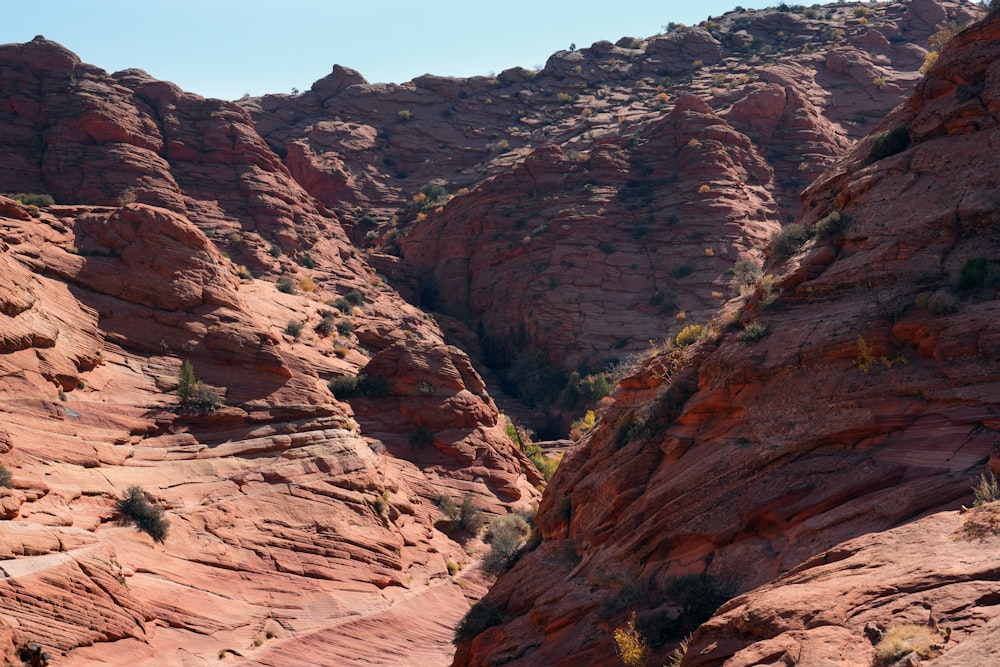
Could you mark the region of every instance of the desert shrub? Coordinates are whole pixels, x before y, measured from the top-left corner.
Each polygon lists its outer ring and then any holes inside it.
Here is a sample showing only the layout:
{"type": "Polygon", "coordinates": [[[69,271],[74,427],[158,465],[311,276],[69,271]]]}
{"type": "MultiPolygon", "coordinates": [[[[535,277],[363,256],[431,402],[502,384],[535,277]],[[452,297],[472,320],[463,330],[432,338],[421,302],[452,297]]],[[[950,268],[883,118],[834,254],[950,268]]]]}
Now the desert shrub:
{"type": "Polygon", "coordinates": [[[336,327],[338,334],[343,336],[347,336],[354,332],[355,328],[353,322],[348,319],[343,319],[337,323],[336,327]]]}
{"type": "Polygon", "coordinates": [[[495,605],[487,600],[481,600],[473,605],[456,627],[452,644],[458,644],[465,641],[470,641],[489,628],[502,624],[505,619],[503,612],[495,605]]]}
{"type": "Polygon", "coordinates": [[[480,530],[484,522],[481,510],[476,506],[468,495],[463,498],[461,505],[456,505],[451,497],[446,494],[439,494],[435,499],[435,503],[445,516],[450,524],[448,528],[449,532],[468,538],[474,537],[480,530]]]}
{"type": "Polygon", "coordinates": [[[409,442],[412,447],[419,449],[425,448],[433,444],[433,433],[425,426],[418,424],[411,433],[409,438],[409,442]]]}
{"type": "Polygon", "coordinates": [[[337,298],[332,304],[333,307],[345,314],[349,314],[352,310],[353,306],[346,298],[337,298]]]}
{"type": "Polygon", "coordinates": [[[908,655],[915,654],[921,658],[928,659],[940,655],[945,639],[932,627],[925,625],[906,624],[891,627],[886,631],[879,643],[875,648],[875,664],[880,666],[893,664],[908,655]]]}
{"type": "Polygon", "coordinates": [[[662,586],[663,597],[673,600],[680,608],[681,613],[674,623],[674,636],[683,636],[692,632],[713,615],[720,605],[732,597],[731,593],[706,573],[696,575],[685,575],[668,579],[662,586]]]}
{"type": "Polygon", "coordinates": [[[288,335],[292,336],[295,341],[299,339],[302,329],[303,325],[301,321],[296,320],[292,319],[294,320],[289,320],[284,331],[288,335]]]}
{"type": "Polygon", "coordinates": [[[697,341],[705,333],[705,329],[704,325],[692,324],[683,328],[675,337],[675,342],[678,346],[683,347],[690,345],[697,341]]]}
{"type": "Polygon", "coordinates": [[[389,395],[389,388],[387,379],[381,376],[373,376],[360,374],[356,376],[341,376],[328,382],[328,387],[335,397],[339,399],[362,398],[381,398],[389,395]]]}
{"type": "Polygon", "coordinates": [[[461,569],[460,565],[452,561],[446,561],[446,568],[450,576],[455,576],[461,569]]]}
{"type": "Polygon", "coordinates": [[[757,286],[763,274],[761,263],[748,259],[741,259],[734,264],[731,270],[733,277],[730,281],[730,286],[734,293],[746,299],[750,298],[757,286]]]}
{"type": "Polygon", "coordinates": [[[273,257],[278,258],[282,253],[282,249],[280,245],[276,242],[272,242],[269,249],[269,254],[273,257]]]}
{"type": "Polygon", "coordinates": [[[902,126],[889,131],[882,132],[871,135],[870,142],[871,147],[868,160],[869,164],[873,163],[893,155],[900,153],[908,147],[910,142],[909,130],[906,126],[902,126]]]}
{"type": "Polygon", "coordinates": [[[6,466],[0,464],[0,488],[12,488],[13,484],[13,478],[12,474],[6,466]]]}
{"type": "Polygon", "coordinates": [[[539,471],[542,475],[546,482],[551,480],[561,460],[561,456],[555,457],[550,457],[545,455],[541,447],[538,445],[528,443],[524,446],[523,451],[539,471]]]}
{"type": "Polygon", "coordinates": [[[828,239],[838,234],[843,229],[843,219],[841,214],[837,211],[833,211],[816,222],[815,231],[817,236],[822,239],[828,239]]]}
{"type": "Polygon", "coordinates": [[[680,667],[687,653],[689,647],[690,635],[680,642],[680,643],[668,657],[668,661],[663,667],[680,667]]]}
{"type": "Polygon", "coordinates": [[[280,276],[275,283],[277,289],[282,293],[291,294],[295,294],[297,290],[295,283],[289,276],[280,276]]]}
{"type": "Polygon", "coordinates": [[[648,644],[646,638],[635,627],[635,614],[633,613],[625,626],[617,627],[613,633],[616,654],[626,667],[645,667],[648,656],[648,644]]]}
{"type": "Polygon", "coordinates": [[[383,521],[388,520],[389,516],[390,506],[389,504],[390,492],[387,490],[377,496],[374,502],[374,507],[376,512],[383,521]]]}
{"type": "Polygon", "coordinates": [[[484,557],[480,566],[482,571],[488,576],[497,577],[507,572],[516,560],[521,548],[531,531],[529,525],[521,515],[513,514],[495,518],[490,522],[486,536],[486,540],[490,545],[490,549],[484,557]]]}
{"type": "Polygon", "coordinates": [[[799,223],[794,223],[785,227],[773,235],[771,239],[771,247],[776,257],[780,260],[787,259],[799,251],[813,236],[813,230],[799,223]]]}
{"type": "Polygon", "coordinates": [[[321,317],[320,321],[315,328],[317,332],[324,336],[332,335],[337,329],[336,315],[332,311],[326,310],[322,310],[320,313],[321,317]]]}
{"type": "Polygon", "coordinates": [[[766,324],[758,321],[754,321],[745,325],[742,331],[736,337],[742,342],[754,342],[759,340],[767,334],[768,328],[766,324]]]}
{"type": "Polygon", "coordinates": [[[988,259],[984,257],[974,257],[969,259],[960,267],[958,279],[958,287],[961,289],[971,289],[986,286],[990,280],[990,268],[988,259]]]}
{"type": "Polygon", "coordinates": [[[989,477],[984,473],[977,484],[972,487],[975,499],[975,504],[977,507],[992,502],[1000,500],[1000,486],[994,474],[990,472],[989,477]]]}
{"type": "Polygon", "coordinates": [[[447,189],[443,186],[433,183],[428,183],[421,189],[421,193],[426,197],[425,202],[428,207],[434,206],[440,203],[448,197],[447,189]]]}
{"type": "MultiPolygon", "coordinates": [[[[941,315],[956,311],[958,307],[958,301],[954,295],[947,289],[940,289],[926,296],[926,307],[934,313],[941,315]]],[[[917,296],[919,300],[923,293],[917,296]]]]}
{"type": "Polygon", "coordinates": [[[41,208],[47,207],[52,205],[55,203],[52,196],[47,194],[27,193],[19,193],[13,196],[19,202],[27,206],[35,206],[41,208]]]}
{"type": "Polygon", "coordinates": [[[478,533],[484,522],[482,512],[473,502],[470,495],[463,498],[462,504],[458,508],[458,515],[453,524],[453,528],[457,534],[473,537],[478,533]]]}
{"type": "Polygon", "coordinates": [[[365,302],[365,299],[362,293],[357,289],[352,289],[344,295],[343,299],[353,306],[359,306],[365,302]]]}
{"type": "Polygon", "coordinates": [[[178,385],[176,390],[178,398],[182,404],[185,404],[195,397],[197,380],[192,365],[189,361],[183,361],[178,378],[178,385]]]}
{"type": "Polygon", "coordinates": [[[310,253],[306,252],[302,255],[301,262],[302,266],[309,269],[315,269],[315,262],[310,253]]]}
{"type": "Polygon", "coordinates": [[[397,112],[397,119],[401,122],[407,122],[413,118],[412,112],[408,109],[402,109],[397,112]]]}
{"type": "Polygon", "coordinates": [[[573,371],[566,378],[565,384],[559,395],[559,400],[563,407],[570,409],[584,405],[593,404],[611,393],[613,385],[612,381],[604,371],[582,376],[579,371],[573,371]]]}
{"type": "Polygon", "coordinates": [[[122,523],[135,525],[137,529],[145,532],[159,542],[164,542],[168,531],[169,521],[163,517],[163,509],[151,503],[146,493],[139,486],[130,486],[125,492],[123,496],[116,501],[116,510],[120,513],[122,523]]]}

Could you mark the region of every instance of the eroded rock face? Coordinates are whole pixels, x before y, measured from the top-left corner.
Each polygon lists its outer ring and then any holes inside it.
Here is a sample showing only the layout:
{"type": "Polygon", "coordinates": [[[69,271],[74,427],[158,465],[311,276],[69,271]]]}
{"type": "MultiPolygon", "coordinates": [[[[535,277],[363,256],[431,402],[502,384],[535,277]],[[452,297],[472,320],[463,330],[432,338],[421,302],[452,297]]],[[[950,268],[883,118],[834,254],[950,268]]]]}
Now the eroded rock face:
{"type": "MultiPolygon", "coordinates": [[[[877,134],[865,140],[805,192],[800,222],[817,234],[786,261],[774,256],[765,268],[774,278],[745,305],[733,301],[717,315],[717,334],[688,348],[651,358],[641,372],[627,379],[589,445],[563,464],[540,505],[539,522],[545,541],[498,581],[487,598],[506,618],[459,649],[455,664],[483,664],[502,659],[512,664],[612,664],[614,657],[610,631],[634,611],[675,632],[685,626],[681,600],[670,595],[680,575],[701,573],[717,587],[740,593],[792,572],[762,592],[761,605],[776,605],[771,617],[789,618],[789,625],[741,620],[753,593],[730,604],[705,629],[683,664],[718,664],[730,654],[735,664],[814,664],[821,658],[832,660],[851,641],[861,644],[856,618],[822,629],[799,614],[842,613],[820,577],[798,593],[798,575],[824,562],[813,557],[841,542],[968,502],[970,484],[995,463],[998,432],[998,289],[991,277],[971,278],[969,266],[995,267],[1000,262],[996,188],[998,127],[997,43],[1000,19],[994,18],[955,37],[913,96],[877,129],[897,134],[877,134]],[[766,325],[766,333],[740,334],[743,325],[766,325]],[[783,596],[806,599],[802,607],[777,601],[783,596]],[[740,628],[759,635],[732,643],[740,628]],[[725,624],[727,639],[713,632],[725,624]]],[[[961,639],[991,642],[992,599],[975,596],[970,582],[964,602],[940,607],[946,622],[972,625],[948,651],[967,660],[977,649],[962,649],[961,639]],[[982,612],[946,613],[962,604],[982,605],[982,612]]],[[[900,530],[914,544],[923,525],[946,543],[955,519],[942,518],[900,530]]],[[[907,619],[925,618],[935,595],[897,600],[907,619]]],[[[886,609],[867,597],[882,595],[881,581],[867,592],[852,592],[844,604],[886,609]]],[[[978,545],[960,541],[947,548],[972,554],[978,545]]],[[[925,577],[950,582],[948,569],[925,577]]],[[[844,664],[862,664],[865,650],[844,664]]]]}
{"type": "Polygon", "coordinates": [[[390,655],[415,642],[427,660],[444,664],[452,652],[449,629],[467,609],[466,596],[450,573],[473,563],[433,500],[439,495],[467,496],[488,516],[533,506],[541,478],[505,435],[483,381],[462,351],[445,345],[435,321],[401,299],[350,246],[336,216],[306,195],[255,131],[248,114],[234,104],[198,98],[132,69],[110,76],[41,38],[29,44],[0,46],[0,133],[13,138],[0,167],[11,190],[52,194],[59,204],[38,209],[0,196],[0,450],[15,487],[0,494],[0,564],[5,574],[1,611],[24,636],[66,664],[170,664],[273,651],[321,664],[331,652],[355,650],[329,630],[351,616],[369,635],[368,648],[390,655]],[[135,485],[164,510],[170,528],[163,544],[121,522],[114,501],[135,485]],[[352,404],[334,397],[326,381],[383,364],[397,394],[352,404]],[[435,623],[417,624],[392,643],[372,644],[378,624],[406,619],[394,607],[415,608],[423,599],[435,604],[435,623]],[[430,428],[443,459],[424,462],[396,444],[407,443],[415,423],[430,428]],[[176,390],[182,361],[196,369],[199,401],[181,406],[176,390]],[[411,337],[420,341],[419,349],[394,357],[411,337]]]}
{"type": "Polygon", "coordinates": [[[997,641],[995,597],[1000,591],[994,566],[997,554],[996,507],[986,506],[967,513],[942,512],[889,531],[859,537],[813,557],[776,581],[731,600],[693,636],[683,665],[692,667],[724,664],[739,666],[793,664],[812,665],[826,662],[861,667],[873,664],[878,643],[894,628],[907,625],[927,627],[939,648],[924,646],[926,658],[937,656],[933,663],[951,665],[985,665],[992,659],[997,641]]]}

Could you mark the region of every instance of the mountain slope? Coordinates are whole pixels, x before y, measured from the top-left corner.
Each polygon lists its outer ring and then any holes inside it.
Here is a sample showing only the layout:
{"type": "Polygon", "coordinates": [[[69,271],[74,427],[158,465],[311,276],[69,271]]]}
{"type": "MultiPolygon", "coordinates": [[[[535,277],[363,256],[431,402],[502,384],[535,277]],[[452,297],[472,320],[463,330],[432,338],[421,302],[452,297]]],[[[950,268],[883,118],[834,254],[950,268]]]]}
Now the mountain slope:
{"type": "MultiPolygon", "coordinates": [[[[588,445],[562,465],[541,503],[538,520],[543,540],[498,581],[484,601],[499,611],[491,627],[460,647],[455,664],[615,664],[611,630],[636,610],[640,625],[659,642],[657,657],[701,619],[683,591],[726,596],[756,588],[842,541],[967,502],[970,484],[995,461],[1000,412],[997,267],[1000,262],[997,187],[998,77],[996,48],[1000,19],[996,17],[955,37],[911,99],[805,192],[799,224],[815,233],[786,260],[773,255],[766,268],[771,274],[745,306],[736,300],[721,310],[709,335],[692,346],[657,355],[623,385],[588,445]],[[766,326],[748,335],[733,323],[766,326]]],[[[712,629],[696,635],[686,664],[717,664],[757,638],[770,640],[783,630],[730,625],[725,646],[712,629]]],[[[951,636],[959,644],[990,618],[989,599],[966,601],[988,607],[951,636]]],[[[813,664],[789,647],[781,664],[813,664]]],[[[932,604],[930,593],[906,604],[932,604]]],[[[849,664],[869,664],[863,652],[849,664]]],[[[806,639],[784,634],[785,644],[806,639]]],[[[943,610],[939,622],[954,620],[943,610]]]]}

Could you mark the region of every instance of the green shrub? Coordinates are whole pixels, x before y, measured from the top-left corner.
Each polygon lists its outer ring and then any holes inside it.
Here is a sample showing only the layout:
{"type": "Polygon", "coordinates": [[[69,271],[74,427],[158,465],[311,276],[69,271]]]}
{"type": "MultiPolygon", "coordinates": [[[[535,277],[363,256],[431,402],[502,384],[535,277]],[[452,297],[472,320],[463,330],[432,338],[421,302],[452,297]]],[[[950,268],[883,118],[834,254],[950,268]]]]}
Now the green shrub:
{"type": "Polygon", "coordinates": [[[757,341],[764,337],[768,331],[767,325],[759,321],[755,321],[744,325],[744,329],[738,334],[737,338],[742,342],[752,342],[757,341]]]}
{"type": "Polygon", "coordinates": [[[52,196],[47,194],[25,193],[19,193],[13,196],[19,202],[27,206],[35,206],[40,208],[44,208],[52,205],[55,203],[52,196]]]}
{"type": "Polygon", "coordinates": [[[785,227],[773,235],[771,241],[771,247],[776,257],[780,260],[787,259],[799,251],[813,236],[813,230],[799,223],[794,223],[785,227]]]}
{"type": "Polygon", "coordinates": [[[989,478],[985,473],[981,475],[980,481],[976,485],[972,487],[975,499],[975,505],[979,506],[1000,500],[1000,484],[993,473],[989,471],[989,478]]]}
{"type": "Polygon", "coordinates": [[[328,387],[336,398],[341,399],[359,398],[363,397],[372,398],[381,398],[389,395],[388,381],[385,377],[361,374],[357,376],[341,376],[328,382],[328,387]]]}
{"type": "Polygon", "coordinates": [[[276,242],[272,242],[269,249],[269,254],[273,257],[278,258],[282,253],[282,249],[280,245],[276,242]]]}
{"type": "Polygon", "coordinates": [[[990,277],[990,268],[988,259],[984,257],[975,257],[967,260],[959,270],[958,285],[959,289],[969,289],[983,287],[988,284],[990,277]]]}
{"type": "Polygon", "coordinates": [[[843,228],[844,221],[842,215],[837,211],[833,211],[818,221],[815,226],[816,235],[822,239],[828,239],[838,234],[843,228]]]}
{"type": "Polygon", "coordinates": [[[315,269],[315,262],[310,253],[305,251],[301,259],[301,264],[306,268],[311,269],[315,269]]]}
{"type": "Polygon", "coordinates": [[[336,327],[337,331],[340,335],[347,336],[354,332],[355,328],[353,322],[348,319],[343,319],[337,323],[336,327]]]}
{"type": "Polygon", "coordinates": [[[134,524],[137,529],[147,533],[157,541],[161,543],[165,541],[169,525],[169,521],[163,517],[163,509],[151,503],[146,493],[139,486],[130,486],[125,492],[123,496],[116,501],[116,510],[121,514],[121,522],[125,524],[134,524]]]}
{"type": "Polygon", "coordinates": [[[359,306],[364,303],[365,299],[362,293],[357,289],[352,289],[344,295],[344,299],[350,304],[357,306],[359,306]]]}
{"type": "Polygon", "coordinates": [[[275,283],[277,289],[282,293],[291,294],[295,294],[297,291],[294,281],[288,276],[280,276],[275,283]]]}
{"type": "Polygon", "coordinates": [[[453,644],[470,641],[489,628],[500,625],[504,622],[505,616],[499,608],[488,600],[481,600],[473,605],[456,627],[453,640],[453,644]]]}
{"type": "Polygon", "coordinates": [[[337,328],[336,316],[332,311],[324,310],[320,312],[321,317],[320,322],[316,325],[315,330],[319,333],[324,336],[332,335],[337,328]]]}
{"type": "Polygon", "coordinates": [[[531,530],[528,524],[522,516],[517,514],[494,518],[490,523],[485,538],[490,545],[490,549],[483,558],[480,568],[487,576],[498,577],[507,572],[516,560],[525,541],[530,534],[531,530]]]}
{"type": "Polygon", "coordinates": [[[221,402],[219,395],[211,388],[195,377],[193,367],[189,361],[184,361],[179,372],[178,385],[176,391],[181,407],[188,409],[193,409],[205,412],[210,412],[218,408],[221,402]]]}
{"type": "Polygon", "coordinates": [[[675,337],[675,342],[679,347],[684,347],[692,344],[702,337],[705,332],[705,327],[702,325],[692,324],[683,328],[675,337]]]}
{"type": "Polygon", "coordinates": [[[953,312],[958,309],[958,300],[948,289],[940,289],[930,294],[922,293],[917,296],[917,305],[925,307],[932,311],[935,314],[941,315],[953,312]]]}
{"type": "Polygon", "coordinates": [[[870,136],[870,151],[868,160],[868,164],[870,164],[899,153],[906,149],[910,143],[909,129],[904,126],[888,131],[881,132],[870,136]]]}
{"type": "Polygon", "coordinates": [[[433,433],[425,426],[418,424],[411,433],[409,439],[410,445],[416,449],[423,449],[433,444],[433,433]]]}
{"type": "Polygon", "coordinates": [[[345,314],[349,314],[352,310],[353,306],[347,299],[343,298],[338,298],[332,303],[333,307],[345,314]]]}
{"type": "Polygon", "coordinates": [[[402,109],[397,112],[397,119],[401,122],[407,122],[413,118],[412,112],[408,109],[402,109]]]}
{"type": "Polygon", "coordinates": [[[446,494],[439,494],[434,500],[449,522],[448,531],[464,538],[472,538],[477,535],[484,522],[481,510],[474,504],[470,496],[466,495],[463,500],[461,505],[456,506],[452,498],[446,494]]]}
{"type": "Polygon", "coordinates": [[[0,464],[0,487],[5,488],[12,488],[13,484],[13,478],[12,474],[6,466],[0,464]]]}
{"type": "Polygon", "coordinates": [[[302,329],[303,325],[301,321],[295,320],[294,319],[288,321],[285,329],[285,333],[293,337],[293,339],[298,340],[300,336],[302,329]]]}

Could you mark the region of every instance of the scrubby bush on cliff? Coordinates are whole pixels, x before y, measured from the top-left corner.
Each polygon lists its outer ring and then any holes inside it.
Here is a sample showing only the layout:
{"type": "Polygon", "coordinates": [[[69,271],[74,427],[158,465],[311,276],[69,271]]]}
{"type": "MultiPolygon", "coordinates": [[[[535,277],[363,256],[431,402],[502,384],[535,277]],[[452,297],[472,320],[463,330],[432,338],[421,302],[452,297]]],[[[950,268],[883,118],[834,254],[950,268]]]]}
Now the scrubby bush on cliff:
{"type": "Polygon", "coordinates": [[[22,204],[28,206],[34,206],[40,208],[44,208],[53,205],[54,201],[53,197],[47,194],[25,193],[19,193],[12,197],[22,204]]]}
{"type": "Polygon", "coordinates": [[[179,372],[178,383],[176,391],[181,407],[187,409],[192,409],[204,412],[210,412],[218,408],[221,402],[218,393],[196,378],[193,367],[189,361],[184,361],[179,372]]]}
{"type": "Polygon", "coordinates": [[[1000,486],[994,474],[990,472],[989,477],[984,473],[977,484],[972,487],[975,499],[975,504],[977,507],[992,502],[1000,500],[1000,486]]]}
{"type": "Polygon", "coordinates": [[[789,258],[800,250],[813,236],[813,230],[801,224],[794,223],[785,227],[773,235],[771,239],[771,249],[777,259],[782,260],[789,258]]]}
{"type": "Polygon", "coordinates": [[[628,623],[615,629],[613,633],[613,637],[617,656],[626,667],[645,667],[648,656],[648,643],[645,637],[635,627],[635,612],[630,617],[628,623]]]}
{"type": "Polygon", "coordinates": [[[163,517],[163,509],[151,503],[146,493],[139,486],[130,486],[125,492],[123,496],[116,501],[116,510],[121,514],[121,522],[125,524],[134,524],[138,530],[145,532],[159,542],[164,542],[168,531],[169,521],[163,517]]]}
{"type": "Polygon", "coordinates": [[[11,488],[13,485],[13,478],[11,473],[8,468],[0,463],[0,488],[11,488]]]}
{"type": "Polygon", "coordinates": [[[679,332],[675,338],[675,343],[680,347],[684,347],[692,344],[702,337],[705,332],[705,327],[702,325],[692,324],[685,327],[679,332]]]}
{"type": "Polygon", "coordinates": [[[454,644],[472,640],[487,629],[501,624],[506,620],[502,610],[488,600],[481,600],[473,605],[456,627],[453,640],[454,644]]]}
{"type": "Polygon", "coordinates": [[[517,559],[521,548],[531,532],[531,528],[523,516],[519,513],[495,518],[490,522],[485,539],[490,545],[490,549],[484,557],[480,566],[482,571],[489,576],[497,577],[507,572],[517,559]]]}
{"type": "Polygon", "coordinates": [[[448,494],[439,494],[435,499],[436,504],[448,520],[448,532],[464,538],[471,538],[476,536],[484,523],[482,512],[473,502],[470,495],[465,496],[461,505],[457,506],[448,494]]]}
{"type": "Polygon", "coordinates": [[[389,392],[388,381],[382,376],[371,376],[362,374],[357,376],[342,376],[329,381],[328,387],[335,397],[342,400],[346,399],[363,397],[372,398],[379,398],[387,396],[389,392]]]}
{"type": "Polygon", "coordinates": [[[281,292],[288,294],[295,294],[297,290],[295,283],[289,276],[280,276],[275,283],[277,289],[281,292]]]}
{"type": "Polygon", "coordinates": [[[906,149],[910,144],[909,128],[902,126],[889,131],[882,132],[871,135],[870,140],[870,151],[868,160],[868,164],[870,164],[899,153],[906,149]]]}
{"type": "MultiPolygon", "coordinates": [[[[895,664],[901,659],[909,655],[914,654],[922,659],[931,659],[940,655],[944,647],[945,638],[932,627],[925,625],[905,624],[891,627],[887,630],[879,643],[875,648],[875,665],[880,667],[895,664]]],[[[921,664],[921,659],[915,662],[906,661],[906,664],[921,664]]]]}
{"type": "Polygon", "coordinates": [[[973,257],[966,261],[959,270],[958,285],[959,289],[972,289],[982,287],[1000,282],[1000,274],[990,264],[988,259],[984,257],[973,257]]]}

